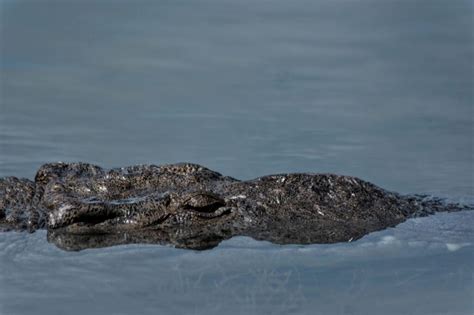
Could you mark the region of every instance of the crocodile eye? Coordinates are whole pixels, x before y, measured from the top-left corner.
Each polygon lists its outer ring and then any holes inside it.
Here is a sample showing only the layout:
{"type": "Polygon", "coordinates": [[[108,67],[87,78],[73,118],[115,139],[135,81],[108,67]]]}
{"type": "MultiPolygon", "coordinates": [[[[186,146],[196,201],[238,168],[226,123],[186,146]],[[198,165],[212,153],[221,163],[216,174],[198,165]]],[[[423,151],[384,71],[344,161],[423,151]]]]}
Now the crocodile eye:
{"type": "Polygon", "coordinates": [[[216,211],[219,208],[225,206],[225,201],[217,195],[209,192],[198,192],[190,195],[185,198],[182,204],[183,208],[207,213],[216,211]]]}

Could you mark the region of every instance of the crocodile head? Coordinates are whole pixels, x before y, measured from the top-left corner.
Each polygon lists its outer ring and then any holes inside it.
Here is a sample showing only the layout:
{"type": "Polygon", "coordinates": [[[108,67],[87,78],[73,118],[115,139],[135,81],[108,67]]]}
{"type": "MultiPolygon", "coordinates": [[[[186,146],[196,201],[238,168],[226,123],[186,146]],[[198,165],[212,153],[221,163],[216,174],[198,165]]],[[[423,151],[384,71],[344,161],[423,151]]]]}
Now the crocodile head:
{"type": "Polygon", "coordinates": [[[154,228],[166,228],[172,226],[185,226],[204,227],[215,224],[215,222],[232,213],[232,209],[226,205],[225,200],[212,192],[200,191],[181,193],[168,192],[143,196],[136,196],[125,199],[109,200],[102,200],[95,198],[88,198],[80,200],[68,198],[56,203],[48,212],[48,229],[61,229],[67,232],[84,234],[97,233],[106,233],[110,231],[147,229],[154,228]]]}
{"type": "Polygon", "coordinates": [[[200,249],[207,249],[216,246],[221,240],[229,238],[233,235],[231,227],[234,211],[223,198],[213,193],[204,191],[197,191],[183,194],[171,193],[165,193],[158,195],[109,201],[88,200],[72,203],[65,203],[49,212],[48,223],[48,240],[64,250],[81,250],[87,248],[105,247],[128,243],[140,243],[171,244],[177,247],[200,249]]]}

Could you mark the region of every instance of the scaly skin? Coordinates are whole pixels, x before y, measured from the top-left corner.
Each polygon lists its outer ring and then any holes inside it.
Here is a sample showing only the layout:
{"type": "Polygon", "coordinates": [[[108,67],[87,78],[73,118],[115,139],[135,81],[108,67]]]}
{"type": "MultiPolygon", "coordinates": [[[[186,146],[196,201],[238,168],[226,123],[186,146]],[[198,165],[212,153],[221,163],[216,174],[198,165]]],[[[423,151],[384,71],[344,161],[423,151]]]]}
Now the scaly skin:
{"type": "Polygon", "coordinates": [[[297,243],[301,244],[352,241],[374,231],[397,225],[410,217],[430,214],[436,211],[453,211],[465,208],[458,205],[446,204],[437,199],[429,199],[419,196],[401,196],[354,177],[325,174],[285,174],[266,176],[247,181],[242,181],[222,175],[199,165],[186,163],[160,166],[146,165],[106,170],[94,165],[83,163],[52,163],[43,165],[36,174],[35,181],[10,177],[0,179],[0,230],[26,230],[47,229],[49,241],[66,250],[76,250],[130,243],[148,243],[171,244],[178,247],[198,249],[212,248],[221,241],[236,235],[244,235],[280,244],[297,243]]]}

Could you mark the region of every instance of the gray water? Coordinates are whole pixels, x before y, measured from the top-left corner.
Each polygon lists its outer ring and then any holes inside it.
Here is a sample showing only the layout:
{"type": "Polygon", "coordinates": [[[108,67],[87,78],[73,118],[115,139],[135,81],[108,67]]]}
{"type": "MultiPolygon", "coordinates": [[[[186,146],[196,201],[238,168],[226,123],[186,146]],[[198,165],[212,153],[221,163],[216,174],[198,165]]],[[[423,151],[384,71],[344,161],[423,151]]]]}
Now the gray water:
{"type": "MultiPolygon", "coordinates": [[[[426,193],[473,204],[473,6],[471,1],[366,1],[285,1],[215,0],[193,1],[24,1],[0,0],[0,176],[33,177],[40,164],[53,161],[85,161],[109,167],[146,163],[160,164],[184,161],[200,163],[219,172],[242,179],[283,172],[331,172],[357,176],[390,190],[406,193],[426,193]]],[[[474,293],[474,213],[460,212],[410,220],[392,229],[371,234],[356,242],[332,245],[280,246],[241,237],[226,241],[213,250],[199,252],[159,246],[131,245],[66,253],[47,243],[45,233],[0,233],[0,314],[20,314],[472,314],[474,293]]]]}

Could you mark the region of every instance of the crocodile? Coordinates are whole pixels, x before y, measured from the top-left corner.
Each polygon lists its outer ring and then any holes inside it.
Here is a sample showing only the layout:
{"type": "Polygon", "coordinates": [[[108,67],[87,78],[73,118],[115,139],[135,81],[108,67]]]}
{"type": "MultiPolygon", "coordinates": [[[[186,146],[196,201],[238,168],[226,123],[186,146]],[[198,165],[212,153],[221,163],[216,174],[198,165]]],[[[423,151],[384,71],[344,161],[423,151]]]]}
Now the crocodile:
{"type": "Polygon", "coordinates": [[[65,250],[78,250],[134,243],[166,244],[181,248],[201,250],[215,247],[223,240],[239,235],[280,244],[302,244],[348,242],[358,239],[371,232],[394,226],[412,217],[429,215],[439,211],[467,210],[468,206],[448,203],[441,199],[420,195],[403,195],[386,190],[356,177],[331,174],[297,173],[270,175],[244,181],[223,175],[198,164],[184,163],[161,165],[141,165],[108,169],[87,163],[66,163],[58,162],[45,164],[37,171],[34,181],[25,178],[9,177],[0,178],[0,231],[21,230],[32,232],[46,228],[48,241],[65,250]]]}

